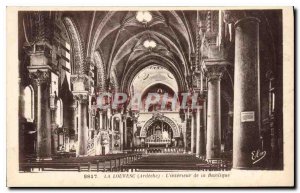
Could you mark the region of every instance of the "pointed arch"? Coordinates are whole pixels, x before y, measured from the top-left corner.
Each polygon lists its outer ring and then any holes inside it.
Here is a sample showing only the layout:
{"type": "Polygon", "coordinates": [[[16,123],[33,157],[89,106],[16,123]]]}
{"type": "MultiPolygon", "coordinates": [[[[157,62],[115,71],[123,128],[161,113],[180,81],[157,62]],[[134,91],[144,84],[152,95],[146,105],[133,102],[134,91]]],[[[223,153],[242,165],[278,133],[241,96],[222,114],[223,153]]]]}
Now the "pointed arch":
{"type": "Polygon", "coordinates": [[[106,24],[114,14],[116,12],[114,11],[109,11],[102,20],[99,24],[96,29],[97,29],[94,35],[94,37],[92,41],[91,51],[88,53],[92,53],[93,54],[96,49],[97,42],[101,32],[102,32],[102,30],[106,24]]]}
{"type": "Polygon", "coordinates": [[[161,115],[163,116],[154,116],[148,120],[142,128],[140,133],[140,137],[146,137],[148,128],[156,121],[159,120],[164,122],[168,124],[172,130],[173,131],[173,135],[175,138],[180,137],[180,128],[178,126],[173,120],[168,117],[161,115]]]}
{"type": "MultiPolygon", "coordinates": [[[[170,12],[175,18],[184,31],[181,33],[185,38],[187,42],[189,49],[189,50],[194,52],[194,46],[193,42],[191,38],[192,37],[189,27],[188,28],[187,23],[185,23],[181,17],[175,12],[177,11],[170,11],[170,12]]],[[[183,19],[186,20],[186,18],[183,19]]]]}
{"type": "Polygon", "coordinates": [[[156,54],[157,55],[153,54],[151,55],[147,55],[140,58],[136,60],[132,63],[130,63],[130,68],[126,70],[126,72],[123,76],[121,82],[121,88],[123,92],[125,91],[129,92],[131,83],[136,74],[142,69],[153,64],[159,64],[163,63],[167,66],[163,66],[167,69],[174,75],[178,84],[178,91],[181,92],[187,90],[187,85],[186,79],[183,74],[176,66],[172,61],[166,58],[156,54]]]}
{"type": "Polygon", "coordinates": [[[113,91],[119,91],[119,85],[117,77],[115,71],[113,71],[111,72],[110,81],[112,88],[113,91]]]}
{"type": "Polygon", "coordinates": [[[79,74],[83,73],[84,69],[84,54],[83,43],[81,40],[79,32],[76,26],[70,17],[66,17],[62,20],[64,24],[70,40],[71,45],[72,57],[73,60],[72,61],[73,64],[71,70],[71,74],[79,74]]]}
{"type": "Polygon", "coordinates": [[[99,90],[100,91],[104,91],[105,89],[106,76],[105,69],[105,65],[103,63],[101,56],[97,50],[94,54],[94,63],[96,64],[97,70],[97,86],[99,90]]]}

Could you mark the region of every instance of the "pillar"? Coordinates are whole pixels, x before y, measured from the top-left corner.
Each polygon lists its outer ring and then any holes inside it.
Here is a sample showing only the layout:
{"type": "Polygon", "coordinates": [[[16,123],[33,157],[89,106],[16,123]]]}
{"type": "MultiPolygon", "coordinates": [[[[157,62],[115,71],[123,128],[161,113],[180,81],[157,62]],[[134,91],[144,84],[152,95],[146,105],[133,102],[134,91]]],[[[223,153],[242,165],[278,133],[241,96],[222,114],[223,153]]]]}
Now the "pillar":
{"type": "Polygon", "coordinates": [[[199,157],[200,155],[200,135],[201,119],[201,111],[200,107],[197,107],[196,114],[196,156],[199,157]]]}
{"type": "Polygon", "coordinates": [[[104,111],[103,115],[102,113],[103,121],[103,125],[102,123],[103,129],[103,130],[107,130],[107,118],[106,111],[104,111]]]}
{"type": "Polygon", "coordinates": [[[109,107],[106,112],[106,127],[107,129],[110,134],[109,137],[110,135],[109,146],[109,150],[112,154],[114,143],[113,134],[114,136],[113,125],[113,118],[111,113],[111,109],[109,107]]]}
{"type": "Polygon", "coordinates": [[[51,159],[51,126],[50,122],[51,120],[49,104],[49,96],[50,74],[48,70],[43,71],[45,70],[40,69],[36,70],[29,68],[30,75],[33,80],[34,80],[37,94],[36,101],[37,108],[36,111],[36,116],[37,138],[37,142],[36,147],[37,155],[37,159],[51,159]]]}
{"type": "Polygon", "coordinates": [[[124,120],[124,145],[125,143],[124,147],[126,150],[128,146],[127,137],[127,118],[125,115],[124,120]]]}
{"type": "Polygon", "coordinates": [[[203,149],[204,153],[203,151],[204,156],[206,155],[206,151],[207,137],[207,100],[206,97],[203,103],[203,129],[204,137],[203,135],[204,141],[203,139],[204,146],[203,144],[203,149]]]}
{"type": "Polygon", "coordinates": [[[65,151],[68,152],[70,151],[70,130],[68,128],[64,128],[64,137],[65,151]]]}
{"type": "Polygon", "coordinates": [[[182,124],[183,137],[184,149],[184,153],[186,153],[187,149],[187,139],[186,130],[187,126],[186,128],[187,118],[185,118],[182,124]]]}
{"type": "Polygon", "coordinates": [[[260,82],[259,71],[259,19],[248,17],[237,21],[235,24],[235,50],[234,94],[234,112],[233,135],[233,168],[238,169],[250,169],[256,167],[254,158],[252,160],[252,154],[259,151],[260,113],[260,90],[259,86],[260,82]]]}
{"type": "Polygon", "coordinates": [[[226,135],[225,151],[229,151],[232,150],[232,146],[233,142],[232,144],[233,138],[232,140],[233,124],[233,111],[231,110],[230,109],[227,116],[228,118],[227,127],[228,129],[226,135]]]}
{"type": "Polygon", "coordinates": [[[102,130],[103,128],[103,116],[102,111],[99,111],[99,130],[102,130]]]}
{"type": "Polygon", "coordinates": [[[55,95],[51,95],[50,98],[50,102],[51,118],[51,127],[52,133],[51,131],[52,135],[52,154],[56,154],[57,153],[58,145],[58,141],[57,126],[56,122],[57,110],[56,112],[57,108],[55,97],[55,95]]]}
{"type": "Polygon", "coordinates": [[[204,101],[203,106],[203,107],[204,108],[200,109],[201,114],[200,112],[200,124],[199,141],[199,157],[203,159],[205,158],[206,148],[205,130],[205,118],[206,120],[205,111],[205,107],[206,105],[204,101]]]}
{"type": "Polygon", "coordinates": [[[194,113],[192,113],[191,116],[191,153],[195,153],[195,131],[194,133],[195,129],[195,120],[194,113]]]}
{"type": "Polygon", "coordinates": [[[77,100],[73,101],[73,103],[70,108],[71,108],[71,110],[72,116],[71,114],[72,119],[70,129],[73,129],[74,131],[74,136],[72,136],[73,143],[71,147],[72,150],[74,150],[74,146],[75,148],[78,141],[78,136],[77,121],[77,101],[75,101],[77,100]]]}
{"type": "Polygon", "coordinates": [[[124,142],[123,129],[123,120],[121,115],[120,118],[119,124],[120,134],[120,151],[123,151],[124,142]]]}
{"type": "Polygon", "coordinates": [[[52,32],[53,17],[46,12],[37,11],[33,14],[27,15],[34,20],[40,22],[33,22],[31,28],[35,30],[34,37],[30,39],[34,41],[26,42],[24,45],[24,51],[28,54],[30,61],[27,67],[30,77],[33,81],[35,85],[34,87],[35,99],[34,103],[35,105],[35,117],[37,133],[36,150],[38,160],[39,159],[51,159],[51,122],[50,101],[49,99],[50,95],[50,91],[51,73],[58,74],[58,69],[54,68],[53,64],[57,64],[57,58],[58,54],[56,45],[52,45],[53,39],[54,38],[53,33],[44,33],[47,32],[52,32]]]}
{"type": "Polygon", "coordinates": [[[220,158],[221,146],[221,116],[220,93],[220,83],[222,75],[226,65],[229,63],[221,59],[208,59],[204,61],[204,65],[205,75],[207,76],[208,80],[207,103],[207,134],[206,155],[206,159],[220,158]]]}
{"type": "Polygon", "coordinates": [[[115,118],[113,115],[110,120],[112,121],[110,121],[111,127],[111,151],[113,152],[115,148],[114,147],[115,139],[114,141],[115,131],[116,123],[115,125],[116,120],[115,122],[115,118]]]}
{"type": "Polygon", "coordinates": [[[87,117],[88,103],[88,97],[87,93],[85,94],[81,94],[75,95],[78,101],[78,156],[86,156],[87,154],[88,136],[87,117]]]}
{"type": "Polygon", "coordinates": [[[24,124],[26,121],[25,117],[24,113],[25,114],[24,110],[25,110],[24,90],[25,89],[23,85],[21,83],[21,79],[20,77],[18,82],[19,86],[19,110],[18,108],[19,116],[19,160],[23,160],[25,154],[24,147],[24,135],[25,131],[24,126],[25,128],[24,124]]]}
{"type": "Polygon", "coordinates": [[[136,147],[137,144],[136,139],[137,124],[136,126],[137,122],[137,121],[135,118],[133,121],[133,137],[132,142],[133,146],[132,144],[133,148],[136,147]]]}

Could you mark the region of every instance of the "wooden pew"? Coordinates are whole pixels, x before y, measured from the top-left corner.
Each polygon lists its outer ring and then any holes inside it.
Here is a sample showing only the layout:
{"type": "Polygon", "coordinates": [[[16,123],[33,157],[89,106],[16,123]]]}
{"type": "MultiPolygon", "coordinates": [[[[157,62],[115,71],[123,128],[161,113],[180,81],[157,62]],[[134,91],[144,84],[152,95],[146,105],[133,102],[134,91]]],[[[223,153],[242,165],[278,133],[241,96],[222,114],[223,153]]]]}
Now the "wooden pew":
{"type": "Polygon", "coordinates": [[[133,164],[123,165],[121,168],[122,173],[124,171],[126,171],[140,169],[148,169],[165,170],[195,170],[197,169],[196,164],[194,165],[185,165],[182,163],[180,164],[163,164],[165,165],[159,164],[133,164]]]}
{"type": "Polygon", "coordinates": [[[129,159],[133,161],[137,160],[141,157],[142,153],[131,153],[127,154],[115,154],[96,156],[81,157],[63,158],[51,160],[39,160],[41,161],[31,160],[23,161],[20,165],[20,170],[23,171],[30,171],[35,168],[42,169],[46,168],[59,169],[66,169],[75,168],[79,171],[81,171],[83,166],[87,166],[89,171],[93,170],[92,169],[92,165],[94,165],[98,173],[100,170],[100,166],[102,163],[103,167],[103,171],[106,171],[106,163],[109,162],[110,166],[109,170],[111,171],[116,170],[116,171],[120,170],[122,162],[127,164],[129,159]],[[114,162],[114,165],[111,163],[114,162]]]}
{"type": "Polygon", "coordinates": [[[31,172],[32,170],[32,169],[36,168],[43,171],[44,170],[47,168],[58,169],[77,169],[78,172],[81,172],[82,170],[82,166],[86,166],[88,167],[88,171],[91,171],[91,163],[70,163],[52,162],[27,162],[25,163],[20,163],[20,170],[23,171],[27,171],[31,172]]]}
{"type": "Polygon", "coordinates": [[[211,171],[215,171],[230,170],[232,166],[231,162],[223,159],[216,158],[214,159],[208,159],[206,163],[201,164],[197,164],[197,169],[200,170],[204,171],[206,170],[211,171]]]}
{"type": "Polygon", "coordinates": [[[138,169],[147,169],[168,170],[197,170],[197,165],[195,164],[203,163],[203,161],[193,156],[187,155],[172,155],[174,156],[166,155],[161,155],[157,156],[151,155],[152,156],[147,156],[140,159],[131,163],[125,164],[121,166],[121,171],[135,170],[138,169]]]}

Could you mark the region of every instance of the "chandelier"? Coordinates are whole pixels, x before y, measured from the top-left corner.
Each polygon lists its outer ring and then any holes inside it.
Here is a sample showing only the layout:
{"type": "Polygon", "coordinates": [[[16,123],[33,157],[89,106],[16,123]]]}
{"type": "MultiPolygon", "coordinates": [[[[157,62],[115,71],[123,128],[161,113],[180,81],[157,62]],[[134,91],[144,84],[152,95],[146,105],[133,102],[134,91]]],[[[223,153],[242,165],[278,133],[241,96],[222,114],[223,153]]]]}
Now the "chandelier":
{"type": "Polygon", "coordinates": [[[156,43],[154,40],[145,40],[143,44],[144,47],[147,48],[151,49],[156,47],[157,44],[156,43]]]}
{"type": "Polygon", "coordinates": [[[148,11],[138,11],[136,15],[136,18],[139,22],[146,23],[150,22],[152,20],[152,16],[150,12],[148,11]]]}

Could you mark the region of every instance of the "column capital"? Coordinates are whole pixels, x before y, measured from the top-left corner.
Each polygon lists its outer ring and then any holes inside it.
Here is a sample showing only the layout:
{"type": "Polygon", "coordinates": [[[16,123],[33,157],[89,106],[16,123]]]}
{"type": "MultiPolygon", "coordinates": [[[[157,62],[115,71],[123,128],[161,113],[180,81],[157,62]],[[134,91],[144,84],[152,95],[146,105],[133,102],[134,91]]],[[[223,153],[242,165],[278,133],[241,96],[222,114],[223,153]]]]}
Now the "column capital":
{"type": "Polygon", "coordinates": [[[88,103],[88,98],[89,100],[88,95],[88,91],[76,92],[73,91],[73,98],[74,100],[79,102],[80,103],[88,103]]]}
{"type": "Polygon", "coordinates": [[[203,106],[197,106],[196,109],[198,111],[202,110],[203,108],[203,106]]]}
{"type": "Polygon", "coordinates": [[[103,115],[105,111],[103,109],[99,108],[98,109],[99,114],[103,115]]]}
{"type": "Polygon", "coordinates": [[[32,80],[36,81],[35,82],[38,86],[43,83],[47,83],[50,84],[50,72],[48,68],[30,68],[30,65],[28,68],[29,72],[29,76],[32,80]]]}
{"type": "Polygon", "coordinates": [[[89,91],[90,89],[91,84],[91,80],[89,76],[85,74],[74,74],[76,75],[71,75],[70,79],[71,81],[72,86],[73,84],[73,90],[76,91],[89,91]]]}
{"type": "Polygon", "coordinates": [[[226,68],[226,66],[230,65],[230,63],[223,59],[205,59],[204,61],[203,59],[202,70],[203,70],[205,75],[208,79],[208,81],[215,80],[220,80],[226,68]]]}
{"type": "Polygon", "coordinates": [[[244,11],[240,10],[239,11],[235,10],[225,10],[223,11],[224,15],[224,22],[230,24],[234,24],[235,27],[244,22],[252,21],[260,23],[259,22],[261,21],[258,18],[250,16],[246,16],[246,13],[244,11]]]}
{"type": "Polygon", "coordinates": [[[234,27],[235,25],[235,28],[245,23],[249,22],[253,22],[258,24],[259,22],[260,24],[260,20],[258,18],[254,17],[245,17],[241,19],[237,21],[236,20],[234,27]]]}
{"type": "Polygon", "coordinates": [[[205,101],[207,98],[207,91],[205,90],[201,91],[200,92],[200,97],[205,101]]]}
{"type": "Polygon", "coordinates": [[[239,11],[235,10],[225,10],[223,11],[224,17],[223,19],[225,23],[229,24],[233,24],[237,22],[237,21],[241,19],[245,16],[244,11],[240,10],[239,11]]]}

